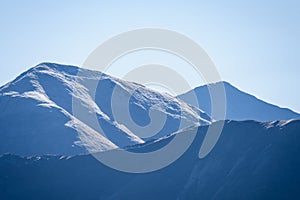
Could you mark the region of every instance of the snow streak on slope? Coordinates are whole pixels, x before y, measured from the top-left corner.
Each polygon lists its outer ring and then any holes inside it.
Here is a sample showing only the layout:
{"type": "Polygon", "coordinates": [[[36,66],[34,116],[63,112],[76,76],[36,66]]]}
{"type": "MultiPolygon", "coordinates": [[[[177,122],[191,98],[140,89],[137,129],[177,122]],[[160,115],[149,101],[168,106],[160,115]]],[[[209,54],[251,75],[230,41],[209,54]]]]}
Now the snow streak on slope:
{"type": "Polygon", "coordinates": [[[101,151],[143,143],[149,139],[162,137],[178,130],[181,118],[189,125],[209,124],[210,118],[200,110],[191,107],[178,99],[152,91],[138,84],[123,81],[98,72],[82,69],[72,66],[61,65],[50,63],[43,63],[25,72],[13,81],[0,88],[0,127],[1,131],[0,138],[0,153],[10,152],[22,155],[58,154],[69,155],[88,152],[86,148],[93,152],[101,151]],[[155,135],[149,138],[139,131],[144,129],[136,129],[123,118],[115,119],[111,108],[112,92],[116,89],[119,100],[118,104],[120,108],[128,106],[124,100],[129,98],[129,109],[133,121],[141,127],[147,126],[151,121],[149,110],[166,116],[166,122],[161,130],[155,135]],[[72,111],[72,100],[84,113],[84,117],[79,119],[74,117],[72,111]],[[95,102],[89,84],[100,81],[96,91],[95,102]],[[105,136],[99,134],[98,123],[105,132],[105,136]],[[95,115],[96,121],[88,120],[95,115]]]}

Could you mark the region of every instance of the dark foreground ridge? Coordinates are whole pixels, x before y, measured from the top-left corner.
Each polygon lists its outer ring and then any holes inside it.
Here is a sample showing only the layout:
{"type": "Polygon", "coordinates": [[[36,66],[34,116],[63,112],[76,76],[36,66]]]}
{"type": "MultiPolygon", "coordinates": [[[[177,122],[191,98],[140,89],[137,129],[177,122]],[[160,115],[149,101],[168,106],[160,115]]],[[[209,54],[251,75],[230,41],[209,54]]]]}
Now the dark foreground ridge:
{"type": "MultiPolygon", "coordinates": [[[[198,159],[198,152],[208,126],[201,126],[193,143],[183,156],[171,165],[161,170],[145,174],[132,174],[120,172],[107,167],[100,163],[92,155],[81,155],[69,157],[61,156],[21,157],[9,154],[0,157],[0,199],[7,199],[101,199],[300,199],[299,187],[300,183],[300,120],[291,120],[289,121],[276,121],[268,123],[249,121],[238,122],[234,121],[226,121],[224,129],[218,142],[210,154],[202,160],[198,159]]],[[[168,142],[172,137],[143,146],[139,146],[137,151],[150,151],[168,142]]]]}

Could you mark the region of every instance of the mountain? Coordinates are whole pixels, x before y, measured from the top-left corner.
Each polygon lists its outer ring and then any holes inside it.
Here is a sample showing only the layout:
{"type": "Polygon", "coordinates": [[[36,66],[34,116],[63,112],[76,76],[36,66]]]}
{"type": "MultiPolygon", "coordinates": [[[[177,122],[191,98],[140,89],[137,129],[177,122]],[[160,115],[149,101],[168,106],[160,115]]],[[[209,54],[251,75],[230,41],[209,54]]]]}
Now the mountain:
{"type": "MultiPolygon", "coordinates": [[[[290,120],[288,121],[276,121],[264,123],[252,121],[225,121],[225,125],[219,140],[215,147],[208,156],[203,159],[198,159],[198,153],[208,126],[204,125],[199,127],[195,140],[187,151],[177,161],[165,168],[155,172],[140,174],[132,174],[120,172],[105,166],[99,162],[91,155],[83,155],[68,157],[53,156],[27,157],[21,157],[13,155],[4,155],[0,157],[0,199],[43,199],[47,200],[56,199],[85,199],[89,200],[98,199],[200,199],[300,199],[299,187],[300,181],[300,136],[299,132],[300,126],[300,120],[290,120]]],[[[139,144],[136,150],[141,152],[154,150],[158,147],[167,143],[172,139],[172,135],[162,140],[158,140],[145,144],[139,144]]],[[[180,133],[185,137],[189,137],[189,130],[180,133]]],[[[211,126],[216,125],[221,122],[215,122],[211,126]]]]}
{"type": "Polygon", "coordinates": [[[300,119],[300,114],[296,113],[289,109],[285,108],[281,108],[275,105],[270,104],[259,99],[252,95],[246,93],[238,89],[227,82],[218,82],[218,83],[201,86],[194,89],[177,97],[192,105],[197,106],[192,100],[192,95],[196,95],[198,102],[199,107],[209,115],[211,115],[211,102],[210,97],[209,90],[213,91],[214,89],[219,88],[220,84],[223,84],[225,89],[227,104],[227,111],[225,119],[232,120],[252,120],[265,122],[270,121],[277,120],[300,119]]]}
{"type": "Polygon", "coordinates": [[[7,152],[19,155],[44,155],[48,154],[73,155],[91,152],[96,152],[129,146],[168,135],[182,128],[190,126],[210,123],[210,117],[200,110],[166,94],[161,94],[138,84],[124,81],[99,72],[83,69],[73,66],[62,65],[51,63],[42,63],[28,70],[9,83],[0,88],[0,155],[7,152]],[[128,111],[128,115],[122,115],[128,111]]]}

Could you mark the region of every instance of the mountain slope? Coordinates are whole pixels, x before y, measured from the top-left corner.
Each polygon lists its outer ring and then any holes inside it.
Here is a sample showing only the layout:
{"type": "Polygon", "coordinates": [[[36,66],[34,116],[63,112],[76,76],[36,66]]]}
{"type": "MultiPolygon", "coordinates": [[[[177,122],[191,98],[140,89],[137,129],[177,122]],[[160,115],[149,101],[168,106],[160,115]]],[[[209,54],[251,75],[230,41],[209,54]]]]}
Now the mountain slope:
{"type": "Polygon", "coordinates": [[[211,110],[211,102],[210,98],[209,89],[213,90],[218,87],[218,85],[223,83],[225,88],[227,103],[227,108],[226,119],[231,120],[247,120],[266,121],[281,120],[296,119],[300,119],[300,114],[296,113],[289,109],[283,108],[270,104],[259,99],[238,89],[227,82],[218,82],[220,83],[211,84],[203,86],[198,87],[193,90],[179,96],[177,97],[181,99],[190,104],[195,105],[192,101],[192,95],[194,91],[196,95],[198,100],[198,106],[210,116],[211,110]]]}
{"type": "MultiPolygon", "coordinates": [[[[171,165],[159,171],[143,174],[131,174],[119,172],[102,165],[90,155],[86,155],[70,157],[56,157],[48,156],[23,158],[12,155],[5,155],[0,158],[0,198],[5,199],[118,199],[242,199],[300,199],[300,193],[298,188],[300,183],[300,160],[299,156],[300,150],[300,121],[296,120],[289,121],[277,121],[266,123],[251,121],[238,122],[234,121],[226,121],[221,137],[215,147],[209,155],[203,159],[198,159],[198,152],[208,126],[201,126],[193,143],[183,156],[171,165]]],[[[169,137],[163,140],[156,141],[146,145],[142,145],[136,150],[141,152],[154,150],[162,143],[166,144],[173,137],[169,137]]],[[[188,136],[189,132],[180,133],[188,136]]]]}
{"type": "Polygon", "coordinates": [[[50,154],[73,155],[90,151],[96,152],[143,143],[150,139],[158,138],[176,131],[180,128],[180,120],[184,121],[184,126],[210,123],[210,119],[203,111],[191,107],[182,101],[175,98],[152,91],[138,84],[123,81],[98,72],[83,69],[73,66],[69,66],[50,63],[42,63],[22,74],[13,81],[0,88],[0,154],[8,152],[20,155],[41,155],[50,154]],[[146,131],[147,126],[151,121],[150,115],[155,119],[160,119],[162,115],[166,120],[162,129],[149,136],[146,131]],[[112,94],[114,90],[117,97],[116,110],[129,109],[131,116],[123,116],[116,118],[111,108],[112,94]],[[91,84],[99,82],[98,87],[92,89],[91,84]],[[81,114],[74,116],[74,106],[81,114]],[[96,97],[94,102],[91,94],[94,89],[96,97]],[[100,123],[102,130],[98,128],[100,123]],[[134,126],[136,122],[140,126],[134,126]],[[133,119],[128,121],[129,117],[133,119]]]}

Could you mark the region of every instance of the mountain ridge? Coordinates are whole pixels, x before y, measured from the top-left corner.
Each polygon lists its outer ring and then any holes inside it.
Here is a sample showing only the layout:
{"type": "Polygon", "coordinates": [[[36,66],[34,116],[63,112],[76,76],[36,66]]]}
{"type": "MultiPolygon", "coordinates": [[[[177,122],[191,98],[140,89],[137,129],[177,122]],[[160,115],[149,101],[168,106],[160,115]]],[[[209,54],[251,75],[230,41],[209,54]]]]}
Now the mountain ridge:
{"type": "MultiPolygon", "coordinates": [[[[0,191],[0,196],[18,199],[18,197],[30,199],[96,199],[138,199],[142,197],[146,199],[208,199],[212,198],[219,199],[296,199],[300,197],[298,187],[300,179],[299,169],[300,165],[299,154],[299,135],[297,131],[300,127],[300,120],[293,120],[289,121],[280,121],[264,123],[252,121],[226,121],[224,129],[218,142],[210,154],[203,159],[198,159],[198,152],[204,137],[207,127],[201,126],[194,141],[188,150],[176,161],[166,168],[154,172],[142,174],[130,174],[114,170],[102,164],[90,155],[78,155],[70,157],[64,156],[37,156],[24,158],[13,155],[6,155],[0,156],[0,184],[5,182],[4,189],[0,191]]],[[[159,141],[150,145],[142,147],[139,152],[154,149],[165,141],[159,141]]]]}
{"type": "Polygon", "coordinates": [[[51,149],[53,153],[65,152],[68,156],[73,150],[75,154],[116,148],[128,146],[138,143],[145,143],[144,139],[137,135],[142,133],[139,129],[129,126],[131,122],[126,121],[127,116],[116,119],[111,109],[111,104],[112,92],[117,87],[118,103],[119,109],[126,106],[126,99],[128,100],[131,117],[133,117],[134,122],[143,122],[142,126],[147,125],[150,121],[149,111],[154,111],[155,116],[166,115],[166,121],[165,125],[158,134],[151,137],[157,138],[170,133],[178,129],[180,117],[188,124],[209,123],[210,118],[205,113],[198,109],[190,107],[184,102],[173,97],[155,92],[144,87],[139,84],[124,81],[96,71],[88,70],[73,66],[69,66],[51,63],[42,63],[24,72],[14,80],[5,85],[0,88],[0,127],[3,131],[0,138],[6,144],[0,145],[0,153],[6,152],[13,147],[21,149],[11,152],[26,152],[30,154],[34,152],[34,147],[42,153],[52,153],[42,150],[46,148],[51,149]],[[96,96],[94,101],[90,89],[89,84],[98,82],[102,83],[97,87],[95,92],[96,96]],[[93,120],[88,120],[95,115],[104,132],[105,137],[100,134],[101,131],[93,120]],[[80,119],[73,115],[74,104],[78,108],[83,115],[80,119]]]}
{"type": "Polygon", "coordinates": [[[209,90],[213,91],[217,88],[221,88],[219,86],[221,83],[224,87],[226,96],[227,103],[226,107],[227,111],[225,119],[232,120],[247,120],[252,119],[258,121],[263,121],[284,120],[296,118],[296,119],[300,119],[300,114],[288,108],[284,108],[267,102],[260,99],[254,95],[244,92],[230,83],[226,81],[222,81],[218,82],[205,85],[199,86],[190,91],[184,93],[177,96],[179,98],[192,105],[196,107],[200,107],[210,116],[211,110],[211,102],[210,97],[209,90]],[[192,93],[195,92],[197,99],[198,106],[192,100],[192,93]]]}

